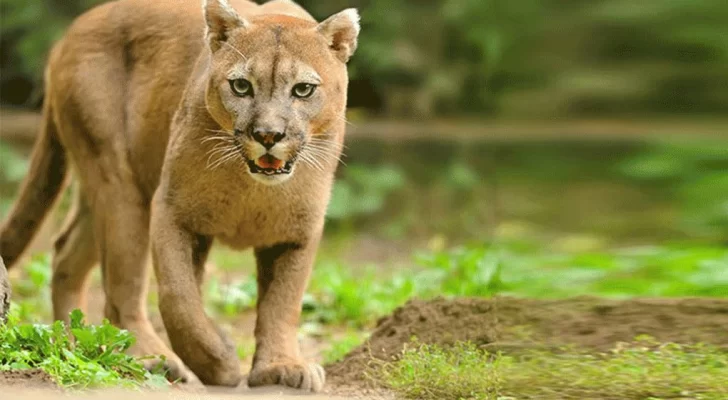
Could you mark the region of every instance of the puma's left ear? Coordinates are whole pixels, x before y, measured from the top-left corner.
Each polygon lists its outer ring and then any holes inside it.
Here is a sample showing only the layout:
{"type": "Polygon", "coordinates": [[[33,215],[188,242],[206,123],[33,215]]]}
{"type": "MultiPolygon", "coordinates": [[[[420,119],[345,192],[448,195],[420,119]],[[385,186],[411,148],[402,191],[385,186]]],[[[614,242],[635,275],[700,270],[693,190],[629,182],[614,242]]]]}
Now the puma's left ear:
{"type": "Polygon", "coordinates": [[[359,23],[360,19],[359,12],[355,9],[347,9],[330,17],[318,25],[318,31],[329,41],[330,47],[341,61],[346,63],[354,53],[357,47],[357,42],[360,29],[359,23]]]}
{"type": "Polygon", "coordinates": [[[222,45],[222,43],[227,41],[231,32],[236,29],[248,27],[249,23],[242,18],[230,5],[227,0],[203,0],[203,12],[206,23],[206,38],[213,52],[219,49],[222,45]]]}

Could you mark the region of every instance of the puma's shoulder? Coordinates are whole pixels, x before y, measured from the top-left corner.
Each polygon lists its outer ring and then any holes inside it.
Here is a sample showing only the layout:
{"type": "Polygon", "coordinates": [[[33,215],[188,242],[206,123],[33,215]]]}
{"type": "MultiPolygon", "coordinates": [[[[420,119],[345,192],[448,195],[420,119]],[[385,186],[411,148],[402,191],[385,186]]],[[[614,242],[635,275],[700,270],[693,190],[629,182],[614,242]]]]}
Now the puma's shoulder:
{"type": "MultiPolygon", "coordinates": [[[[115,48],[133,49],[136,45],[146,50],[168,49],[179,52],[185,47],[198,52],[203,44],[203,34],[205,23],[201,5],[204,1],[194,0],[118,0],[99,5],[78,17],[67,30],[64,41],[70,44],[71,50],[90,51],[111,51],[115,48]],[[156,45],[149,46],[149,40],[156,41],[156,45]]],[[[285,15],[313,22],[316,20],[304,9],[293,0],[273,0],[260,5],[248,0],[232,0],[228,3],[238,14],[245,18],[253,18],[265,15],[285,15]]]]}

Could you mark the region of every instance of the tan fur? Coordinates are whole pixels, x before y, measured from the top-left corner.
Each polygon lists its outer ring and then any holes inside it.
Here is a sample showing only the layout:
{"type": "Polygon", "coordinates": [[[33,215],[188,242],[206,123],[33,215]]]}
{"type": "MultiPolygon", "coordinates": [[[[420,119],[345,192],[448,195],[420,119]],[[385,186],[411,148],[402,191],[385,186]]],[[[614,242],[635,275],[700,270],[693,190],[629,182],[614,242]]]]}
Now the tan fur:
{"type": "Polygon", "coordinates": [[[68,158],[79,184],[73,208],[55,245],[53,287],[54,317],[64,320],[73,308],[83,307],[87,276],[94,263],[101,262],[106,300],[105,315],[114,323],[137,333],[136,354],[165,354],[174,377],[217,385],[237,385],[242,378],[234,346],[204,313],[200,287],[205,260],[214,239],[238,249],[254,248],[257,259],[259,292],[255,359],[248,383],[253,386],[279,383],[318,392],[325,381],[322,367],[302,360],[296,337],[302,299],[323,227],[324,217],[343,140],[348,77],[345,64],[356,48],[358,17],[354,10],[344,11],[319,24],[293,1],[277,0],[260,6],[248,1],[209,0],[202,8],[197,0],[120,0],[99,6],[78,18],[53,50],[47,71],[46,121],[34,153],[31,171],[16,206],[0,232],[0,243],[12,266],[61,188],[68,158]],[[160,340],[148,322],[145,306],[148,283],[147,253],[150,246],[158,284],[160,309],[174,352],[160,340]],[[267,154],[293,164],[292,174],[254,174],[249,162],[264,160],[267,154]],[[243,78],[253,83],[254,97],[235,97],[227,80],[243,78]],[[293,85],[315,81],[319,86],[309,99],[293,98],[293,85]],[[256,142],[255,134],[265,135],[265,141],[256,142]]]}

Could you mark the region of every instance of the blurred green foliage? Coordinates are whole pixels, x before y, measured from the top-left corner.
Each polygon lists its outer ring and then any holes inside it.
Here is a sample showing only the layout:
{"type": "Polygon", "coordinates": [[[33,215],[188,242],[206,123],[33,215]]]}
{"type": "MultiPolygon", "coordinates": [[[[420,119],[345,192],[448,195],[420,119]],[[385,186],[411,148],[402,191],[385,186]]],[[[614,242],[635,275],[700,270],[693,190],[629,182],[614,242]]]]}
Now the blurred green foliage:
{"type": "MultiPolygon", "coordinates": [[[[0,140],[0,193],[6,194],[13,193],[15,189],[20,183],[25,176],[28,168],[28,160],[15,151],[4,141],[0,140]]],[[[2,195],[0,198],[0,215],[5,215],[5,212],[12,206],[13,197],[8,195],[2,195]]]]}
{"type": "Polygon", "coordinates": [[[326,216],[333,221],[352,220],[358,217],[365,217],[378,212],[384,208],[387,197],[397,190],[402,188],[406,183],[401,169],[395,166],[375,166],[353,165],[346,168],[346,179],[337,182],[333,189],[331,202],[326,216]]]}
{"type": "Polygon", "coordinates": [[[650,145],[648,150],[626,161],[619,165],[621,172],[627,177],[646,184],[668,183],[668,190],[683,212],[681,218],[682,225],[693,234],[701,236],[717,236],[728,237],[728,147],[724,141],[715,142],[711,141],[693,142],[679,141],[681,142],[657,142],[650,145]]]}
{"type": "MultiPolygon", "coordinates": [[[[644,246],[605,251],[556,252],[535,244],[529,247],[518,242],[504,243],[498,245],[474,244],[441,251],[422,251],[414,255],[414,262],[406,267],[386,268],[375,266],[354,268],[344,262],[324,259],[317,263],[303,304],[304,318],[310,322],[339,325],[347,324],[355,328],[366,327],[412,298],[459,297],[486,297],[500,294],[536,298],[564,298],[581,295],[594,295],[614,298],[703,296],[724,297],[728,291],[728,249],[717,246],[644,246]]],[[[255,279],[252,274],[223,285],[213,281],[207,291],[213,310],[228,316],[233,316],[256,307],[254,301],[239,302],[239,298],[256,299],[255,279]],[[244,295],[219,296],[215,292],[244,295]]]]}
{"type": "MultiPolygon", "coordinates": [[[[422,246],[433,240],[449,245],[464,243],[472,239],[525,238],[549,241],[556,250],[575,246],[602,248],[606,246],[688,240],[701,243],[722,243],[728,236],[728,143],[724,140],[699,140],[616,143],[604,141],[533,143],[462,143],[431,141],[414,141],[407,144],[407,151],[376,141],[363,141],[349,148],[348,166],[341,168],[333,190],[327,217],[327,235],[329,239],[340,238],[344,248],[348,239],[369,235],[403,244],[422,246]]],[[[0,192],[0,218],[6,214],[27,167],[27,160],[0,140],[0,192]]],[[[234,258],[222,267],[233,269],[238,266],[234,258]]],[[[68,201],[67,195],[60,204],[62,209],[68,201]]],[[[238,300],[244,304],[250,301],[243,296],[238,300]]]]}
{"type": "Polygon", "coordinates": [[[589,247],[691,240],[703,243],[720,243],[728,237],[728,141],[686,138],[678,141],[658,140],[626,142],[600,141],[506,142],[479,142],[457,143],[445,140],[413,140],[405,144],[406,150],[373,140],[360,139],[349,147],[348,167],[341,168],[330,204],[327,229],[330,234],[370,234],[391,240],[419,245],[434,239],[450,244],[462,243],[474,239],[535,239],[550,242],[556,249],[577,245],[589,247]]]}
{"type": "MultiPolygon", "coordinates": [[[[299,0],[320,19],[351,5],[361,9],[363,26],[359,51],[351,65],[352,78],[368,90],[352,89],[352,104],[362,97],[376,97],[376,102],[360,101],[375,110],[390,116],[461,114],[495,115],[525,117],[576,115],[675,113],[719,113],[728,107],[728,4],[723,0],[598,0],[592,1],[554,0],[299,0]]],[[[3,101],[28,101],[30,90],[37,89],[48,49],[74,17],[102,0],[0,0],[2,44],[1,74],[4,91],[3,101]]]]}
{"type": "Polygon", "coordinates": [[[343,359],[351,351],[358,346],[361,345],[368,336],[368,334],[356,331],[348,331],[343,337],[332,340],[330,348],[323,352],[324,364],[330,364],[343,359]]]}

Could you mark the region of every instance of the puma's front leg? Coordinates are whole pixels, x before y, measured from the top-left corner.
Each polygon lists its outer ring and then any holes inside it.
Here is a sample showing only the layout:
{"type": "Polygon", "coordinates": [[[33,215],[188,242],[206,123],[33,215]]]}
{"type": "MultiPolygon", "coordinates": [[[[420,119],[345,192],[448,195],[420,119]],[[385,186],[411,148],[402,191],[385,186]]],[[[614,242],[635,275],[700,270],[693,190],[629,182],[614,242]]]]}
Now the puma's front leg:
{"type": "Polygon", "coordinates": [[[247,381],[251,387],[277,384],[317,392],[323,388],[325,381],[325,374],[323,368],[316,364],[304,362],[300,354],[297,338],[298,323],[301,311],[303,295],[309,279],[318,243],[318,237],[307,243],[282,243],[269,248],[256,249],[259,294],[257,309],[257,321],[255,329],[256,349],[252,370],[247,381]]]}
{"type": "Polygon", "coordinates": [[[194,234],[186,230],[177,223],[167,205],[156,196],[154,200],[151,225],[152,249],[159,290],[159,308],[173,349],[202,382],[209,385],[226,386],[237,386],[242,379],[239,361],[237,357],[234,344],[225,336],[205,314],[199,284],[205,259],[211,243],[210,238],[194,234]]]}

